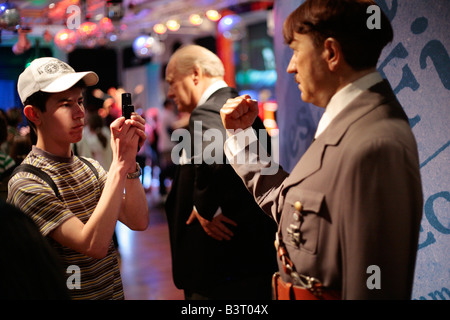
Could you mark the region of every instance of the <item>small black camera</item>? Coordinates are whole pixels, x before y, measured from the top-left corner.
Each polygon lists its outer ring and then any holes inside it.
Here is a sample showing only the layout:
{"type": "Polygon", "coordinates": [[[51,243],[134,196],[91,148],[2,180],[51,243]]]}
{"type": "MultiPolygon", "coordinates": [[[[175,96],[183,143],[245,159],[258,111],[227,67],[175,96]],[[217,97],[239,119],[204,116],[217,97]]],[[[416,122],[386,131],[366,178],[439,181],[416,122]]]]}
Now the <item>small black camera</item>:
{"type": "Polygon", "coordinates": [[[134,112],[134,107],[132,104],[131,97],[131,93],[123,93],[122,96],[122,116],[126,117],[124,118],[126,119],[130,119],[132,112],[134,112]]]}

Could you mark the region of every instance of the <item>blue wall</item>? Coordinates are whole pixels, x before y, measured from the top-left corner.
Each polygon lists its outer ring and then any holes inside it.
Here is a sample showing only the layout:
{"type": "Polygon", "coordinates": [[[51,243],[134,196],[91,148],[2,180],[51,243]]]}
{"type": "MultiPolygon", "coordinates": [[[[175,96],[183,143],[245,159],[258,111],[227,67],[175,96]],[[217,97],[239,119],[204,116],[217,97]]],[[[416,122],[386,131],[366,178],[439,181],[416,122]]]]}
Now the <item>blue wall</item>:
{"type": "MultiPolygon", "coordinates": [[[[378,0],[378,4],[390,18],[394,29],[394,41],[386,47],[380,58],[378,69],[389,81],[409,118],[413,131],[418,143],[424,194],[424,214],[421,227],[413,293],[412,299],[425,299],[450,300],[450,172],[450,128],[450,60],[449,56],[450,40],[449,34],[450,24],[450,0],[378,0]]],[[[289,172],[310,144],[323,110],[300,100],[300,93],[292,75],[285,73],[291,54],[290,49],[283,43],[282,24],[286,17],[304,1],[298,0],[287,1],[275,0],[275,44],[278,78],[276,92],[278,102],[277,121],[280,128],[280,163],[289,172]]]]}

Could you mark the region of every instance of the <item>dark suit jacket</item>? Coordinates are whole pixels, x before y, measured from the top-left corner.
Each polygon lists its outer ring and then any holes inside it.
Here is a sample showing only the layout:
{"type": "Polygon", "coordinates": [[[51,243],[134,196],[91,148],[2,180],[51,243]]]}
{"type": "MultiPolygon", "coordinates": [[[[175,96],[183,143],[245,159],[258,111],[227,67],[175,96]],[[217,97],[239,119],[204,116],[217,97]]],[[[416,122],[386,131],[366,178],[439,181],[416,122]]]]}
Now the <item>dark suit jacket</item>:
{"type": "MultiPolygon", "coordinates": [[[[423,201],[417,146],[406,116],[388,83],[384,81],[365,91],[337,116],[329,126],[308,149],[290,174],[282,170],[271,176],[259,175],[260,166],[233,165],[241,177],[245,178],[247,187],[254,193],[258,203],[267,213],[276,217],[280,225],[281,235],[290,257],[299,273],[318,278],[326,287],[341,290],[343,299],[410,299],[412,287],[423,201]],[[296,226],[300,228],[300,242],[296,243],[287,230],[296,226]],[[303,206],[301,213],[302,219],[294,219],[295,201],[300,201],[303,206]],[[369,289],[377,281],[377,276],[381,289],[369,289]],[[379,268],[376,276],[372,265],[379,268]]],[[[286,281],[292,281],[279,265],[282,276],[286,281]]]]}
{"type": "MultiPolygon", "coordinates": [[[[194,160],[192,164],[179,165],[166,204],[166,210],[169,226],[173,265],[173,275],[175,284],[178,288],[198,292],[206,292],[210,288],[231,280],[260,276],[270,282],[271,275],[276,269],[275,249],[273,244],[276,224],[265,215],[232,167],[226,163],[226,158],[223,152],[223,144],[226,138],[226,133],[222,124],[219,111],[227,99],[239,95],[234,89],[227,87],[217,91],[202,105],[195,108],[191,115],[189,128],[193,150],[197,150],[197,156],[202,156],[202,161],[194,160]],[[238,227],[230,227],[234,234],[230,241],[218,241],[208,236],[197,221],[191,225],[185,225],[192,210],[193,204],[205,219],[212,219],[219,206],[223,214],[236,222],[238,227]],[[209,141],[201,136],[212,132],[214,138],[209,141]],[[201,141],[200,145],[194,145],[195,141],[201,141]],[[194,128],[201,129],[194,132],[194,128]]],[[[255,128],[265,130],[259,117],[255,122],[255,128]]]]}

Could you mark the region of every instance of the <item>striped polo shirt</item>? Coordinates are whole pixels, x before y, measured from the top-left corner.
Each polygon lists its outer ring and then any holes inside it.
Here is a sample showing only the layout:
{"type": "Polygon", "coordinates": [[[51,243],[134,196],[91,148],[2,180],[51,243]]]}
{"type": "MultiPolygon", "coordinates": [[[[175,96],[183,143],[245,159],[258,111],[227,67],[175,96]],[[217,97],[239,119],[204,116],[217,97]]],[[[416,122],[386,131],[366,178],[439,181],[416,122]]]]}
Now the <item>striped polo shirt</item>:
{"type": "Polygon", "coordinates": [[[60,193],[59,199],[47,183],[31,173],[25,172],[19,172],[10,179],[8,186],[8,202],[19,208],[34,220],[41,232],[49,241],[59,254],[65,271],[69,292],[73,299],[124,299],[123,290],[116,250],[115,249],[112,239],[106,257],[99,259],[92,258],[62,245],[52,239],[49,234],[66,220],[74,216],[80,219],[83,223],[87,222],[97,205],[107,178],[106,172],[98,162],[92,159],[88,159],[96,168],[99,175],[98,179],[93,171],[82,161],[77,157],[64,158],[53,155],[33,146],[32,150],[22,163],[27,163],[38,167],[48,174],[54,181],[60,193]],[[78,269],[80,278],[79,286],[76,278],[78,269]]]}

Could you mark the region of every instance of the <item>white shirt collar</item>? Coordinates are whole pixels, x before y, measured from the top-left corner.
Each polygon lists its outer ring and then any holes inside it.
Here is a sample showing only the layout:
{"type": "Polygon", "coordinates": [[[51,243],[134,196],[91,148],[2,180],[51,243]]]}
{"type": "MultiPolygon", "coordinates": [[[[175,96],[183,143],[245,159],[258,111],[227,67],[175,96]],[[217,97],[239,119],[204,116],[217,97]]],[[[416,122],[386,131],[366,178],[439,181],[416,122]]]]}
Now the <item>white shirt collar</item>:
{"type": "Polygon", "coordinates": [[[204,104],[213,93],[220,89],[228,86],[225,81],[221,80],[218,80],[209,86],[204,92],[200,98],[198,103],[197,106],[204,104]]]}
{"type": "Polygon", "coordinates": [[[379,73],[376,71],[362,77],[346,86],[333,95],[326,107],[325,111],[320,120],[318,126],[315,136],[315,139],[325,130],[335,117],[351,103],[357,96],[377,83],[381,82],[383,79],[379,73]]]}

